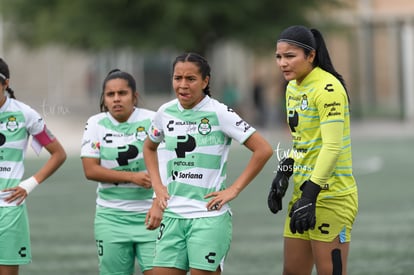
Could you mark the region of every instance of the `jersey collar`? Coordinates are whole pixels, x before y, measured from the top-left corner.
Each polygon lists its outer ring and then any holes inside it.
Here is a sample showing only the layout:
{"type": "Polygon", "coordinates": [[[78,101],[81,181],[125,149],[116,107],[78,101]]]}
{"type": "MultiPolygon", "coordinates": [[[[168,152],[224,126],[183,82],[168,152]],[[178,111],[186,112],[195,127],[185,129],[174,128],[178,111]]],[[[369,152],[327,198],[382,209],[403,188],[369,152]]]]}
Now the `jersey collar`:
{"type": "Polygon", "coordinates": [[[316,75],[320,74],[319,73],[322,69],[319,67],[315,67],[315,68],[311,70],[309,74],[305,77],[299,86],[305,86],[314,80],[316,75]]]}
{"type": "Polygon", "coordinates": [[[205,95],[205,97],[195,106],[191,109],[187,109],[183,108],[181,104],[179,102],[177,98],[177,103],[179,111],[182,112],[188,110],[196,111],[200,110],[203,106],[209,102],[211,98],[207,95],[205,95]]]}
{"type": "Polygon", "coordinates": [[[124,122],[120,122],[113,117],[109,111],[105,113],[107,114],[107,116],[114,125],[118,125],[124,123],[128,123],[133,122],[135,121],[135,117],[138,113],[139,112],[138,108],[134,107],[134,109],[130,116],[129,116],[128,120],[124,122]]]}

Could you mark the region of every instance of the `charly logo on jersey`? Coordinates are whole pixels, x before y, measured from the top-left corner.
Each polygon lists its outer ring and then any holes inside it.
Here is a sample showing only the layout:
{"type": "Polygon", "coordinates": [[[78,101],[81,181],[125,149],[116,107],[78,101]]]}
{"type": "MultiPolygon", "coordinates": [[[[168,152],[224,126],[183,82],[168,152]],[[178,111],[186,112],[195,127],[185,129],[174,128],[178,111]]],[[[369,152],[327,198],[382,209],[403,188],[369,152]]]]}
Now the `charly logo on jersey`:
{"type": "Polygon", "coordinates": [[[15,116],[10,116],[8,119],[7,124],[6,122],[6,127],[8,131],[13,132],[14,132],[19,128],[19,124],[15,116]]]}
{"type": "Polygon", "coordinates": [[[200,120],[202,121],[201,122],[198,127],[198,132],[203,135],[206,135],[210,133],[211,131],[211,125],[209,123],[209,119],[205,118],[204,118],[200,120]]]}
{"type": "Polygon", "coordinates": [[[208,263],[213,264],[216,262],[215,256],[216,258],[217,254],[214,252],[209,252],[209,254],[205,256],[205,260],[206,259],[208,263]]]}
{"type": "Polygon", "coordinates": [[[136,129],[137,131],[135,135],[137,140],[144,141],[147,135],[147,133],[144,126],[140,126],[136,129]]]}
{"type": "Polygon", "coordinates": [[[302,110],[306,110],[308,107],[308,102],[307,95],[303,95],[301,101],[301,105],[300,109],[302,110]]]}
{"type": "Polygon", "coordinates": [[[167,128],[169,132],[174,131],[174,127],[171,125],[174,125],[174,120],[170,120],[167,125],[166,128],[167,128]]]}
{"type": "Polygon", "coordinates": [[[22,258],[25,258],[27,255],[27,248],[25,247],[21,247],[18,253],[22,258]]]}

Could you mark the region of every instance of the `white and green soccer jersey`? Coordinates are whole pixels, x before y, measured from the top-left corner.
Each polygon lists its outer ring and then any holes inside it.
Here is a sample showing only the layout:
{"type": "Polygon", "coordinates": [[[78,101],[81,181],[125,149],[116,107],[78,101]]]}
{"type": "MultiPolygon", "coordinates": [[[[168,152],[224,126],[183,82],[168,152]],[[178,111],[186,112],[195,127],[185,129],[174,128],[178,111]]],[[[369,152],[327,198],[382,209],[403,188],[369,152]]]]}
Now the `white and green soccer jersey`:
{"type": "MultiPolygon", "coordinates": [[[[109,112],[100,113],[89,118],[86,125],[82,142],[81,157],[100,159],[101,166],[109,169],[135,172],[146,171],[146,167],[143,158],[143,144],[146,137],[152,119],[155,112],[140,108],[137,107],[126,122],[120,123],[111,116],[109,112]]],[[[152,202],[153,190],[144,188],[133,183],[129,182],[110,183],[100,182],[97,189],[97,198],[96,202],[99,207],[99,211],[105,211],[108,213],[119,213],[119,211],[128,211],[131,213],[145,213],[150,209],[152,202]]]]}
{"type": "Polygon", "coordinates": [[[228,155],[232,139],[243,144],[256,130],[238,116],[234,111],[216,100],[207,96],[192,109],[183,109],[176,98],[160,107],[153,121],[149,135],[150,140],[159,143],[165,140],[164,149],[159,151],[159,158],[161,178],[165,186],[167,186],[170,197],[164,215],[172,217],[185,218],[194,218],[220,215],[231,209],[225,204],[220,211],[207,211],[206,205],[209,199],[203,197],[210,192],[226,189],[226,171],[228,155]]]}
{"type": "Polygon", "coordinates": [[[327,178],[327,182],[317,182],[323,189],[324,196],[338,196],[356,192],[357,187],[352,172],[352,153],[351,148],[349,104],[345,89],[336,77],[318,67],[316,67],[298,86],[295,80],[289,82],[286,91],[287,120],[292,134],[293,142],[293,153],[290,155],[295,159],[294,168],[294,172],[295,192],[298,194],[300,185],[305,181],[311,178],[323,179],[327,178]],[[341,145],[339,156],[334,163],[331,163],[330,152],[326,150],[321,154],[323,146],[329,146],[329,144],[324,145],[323,140],[337,140],[340,147],[341,145]],[[328,127],[335,123],[343,131],[342,136],[336,137],[337,133],[330,131],[320,131],[324,125],[328,127]],[[314,168],[317,162],[322,164],[321,167],[333,167],[324,171],[318,171],[314,168]]]}
{"type": "Polygon", "coordinates": [[[0,190],[17,186],[20,182],[24,174],[24,158],[26,151],[28,142],[30,135],[35,135],[41,132],[44,128],[45,124],[39,113],[27,105],[15,99],[7,98],[4,104],[0,109],[0,190]]]}

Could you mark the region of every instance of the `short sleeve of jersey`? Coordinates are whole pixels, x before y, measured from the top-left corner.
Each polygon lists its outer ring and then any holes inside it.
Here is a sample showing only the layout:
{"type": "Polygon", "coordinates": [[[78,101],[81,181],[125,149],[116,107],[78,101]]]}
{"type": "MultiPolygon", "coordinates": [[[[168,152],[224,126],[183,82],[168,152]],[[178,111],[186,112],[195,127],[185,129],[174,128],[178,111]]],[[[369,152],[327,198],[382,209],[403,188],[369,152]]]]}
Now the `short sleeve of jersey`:
{"type": "Polygon", "coordinates": [[[315,101],[319,114],[320,118],[320,123],[338,122],[343,122],[345,118],[345,114],[347,101],[346,91],[339,81],[335,79],[330,82],[326,81],[320,89],[320,93],[316,96],[315,101]]]}
{"type": "Polygon", "coordinates": [[[81,151],[81,157],[101,158],[100,157],[100,141],[98,135],[97,125],[99,121],[98,120],[96,116],[89,118],[85,126],[85,127],[82,140],[81,151]]]}
{"type": "Polygon", "coordinates": [[[38,112],[31,108],[27,106],[27,115],[26,119],[27,119],[26,123],[26,127],[29,134],[33,136],[38,134],[44,129],[45,125],[45,123],[43,119],[38,112]]]}
{"type": "Polygon", "coordinates": [[[254,128],[244,120],[235,112],[230,108],[223,104],[218,104],[217,111],[220,122],[221,127],[222,125],[222,131],[228,136],[242,144],[257,130],[254,128]]]}
{"type": "Polygon", "coordinates": [[[163,109],[160,108],[156,114],[155,115],[151,123],[149,133],[148,131],[148,136],[150,139],[152,141],[156,143],[161,143],[164,138],[164,135],[162,123],[162,115],[163,109]]]}

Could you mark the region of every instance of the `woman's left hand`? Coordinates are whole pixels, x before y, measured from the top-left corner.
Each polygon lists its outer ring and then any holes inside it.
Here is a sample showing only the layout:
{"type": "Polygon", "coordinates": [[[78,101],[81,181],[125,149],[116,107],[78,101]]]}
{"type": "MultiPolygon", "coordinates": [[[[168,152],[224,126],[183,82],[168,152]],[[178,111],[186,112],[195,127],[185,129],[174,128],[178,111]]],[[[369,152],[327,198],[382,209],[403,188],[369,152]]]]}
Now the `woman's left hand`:
{"type": "Polygon", "coordinates": [[[160,206],[159,201],[158,203],[157,198],[154,198],[152,206],[148,212],[146,216],[145,223],[147,229],[150,230],[154,230],[159,227],[163,216],[163,211],[160,206]]]}
{"type": "Polygon", "coordinates": [[[207,204],[206,206],[209,211],[219,210],[221,209],[223,205],[237,197],[238,193],[234,191],[234,190],[230,187],[224,190],[212,192],[206,195],[204,198],[212,198],[207,204]]]}
{"type": "Polygon", "coordinates": [[[3,192],[10,192],[10,196],[4,199],[4,201],[9,203],[13,202],[17,200],[16,205],[20,205],[25,199],[28,195],[26,190],[24,188],[17,186],[16,187],[4,189],[3,192]]]}

